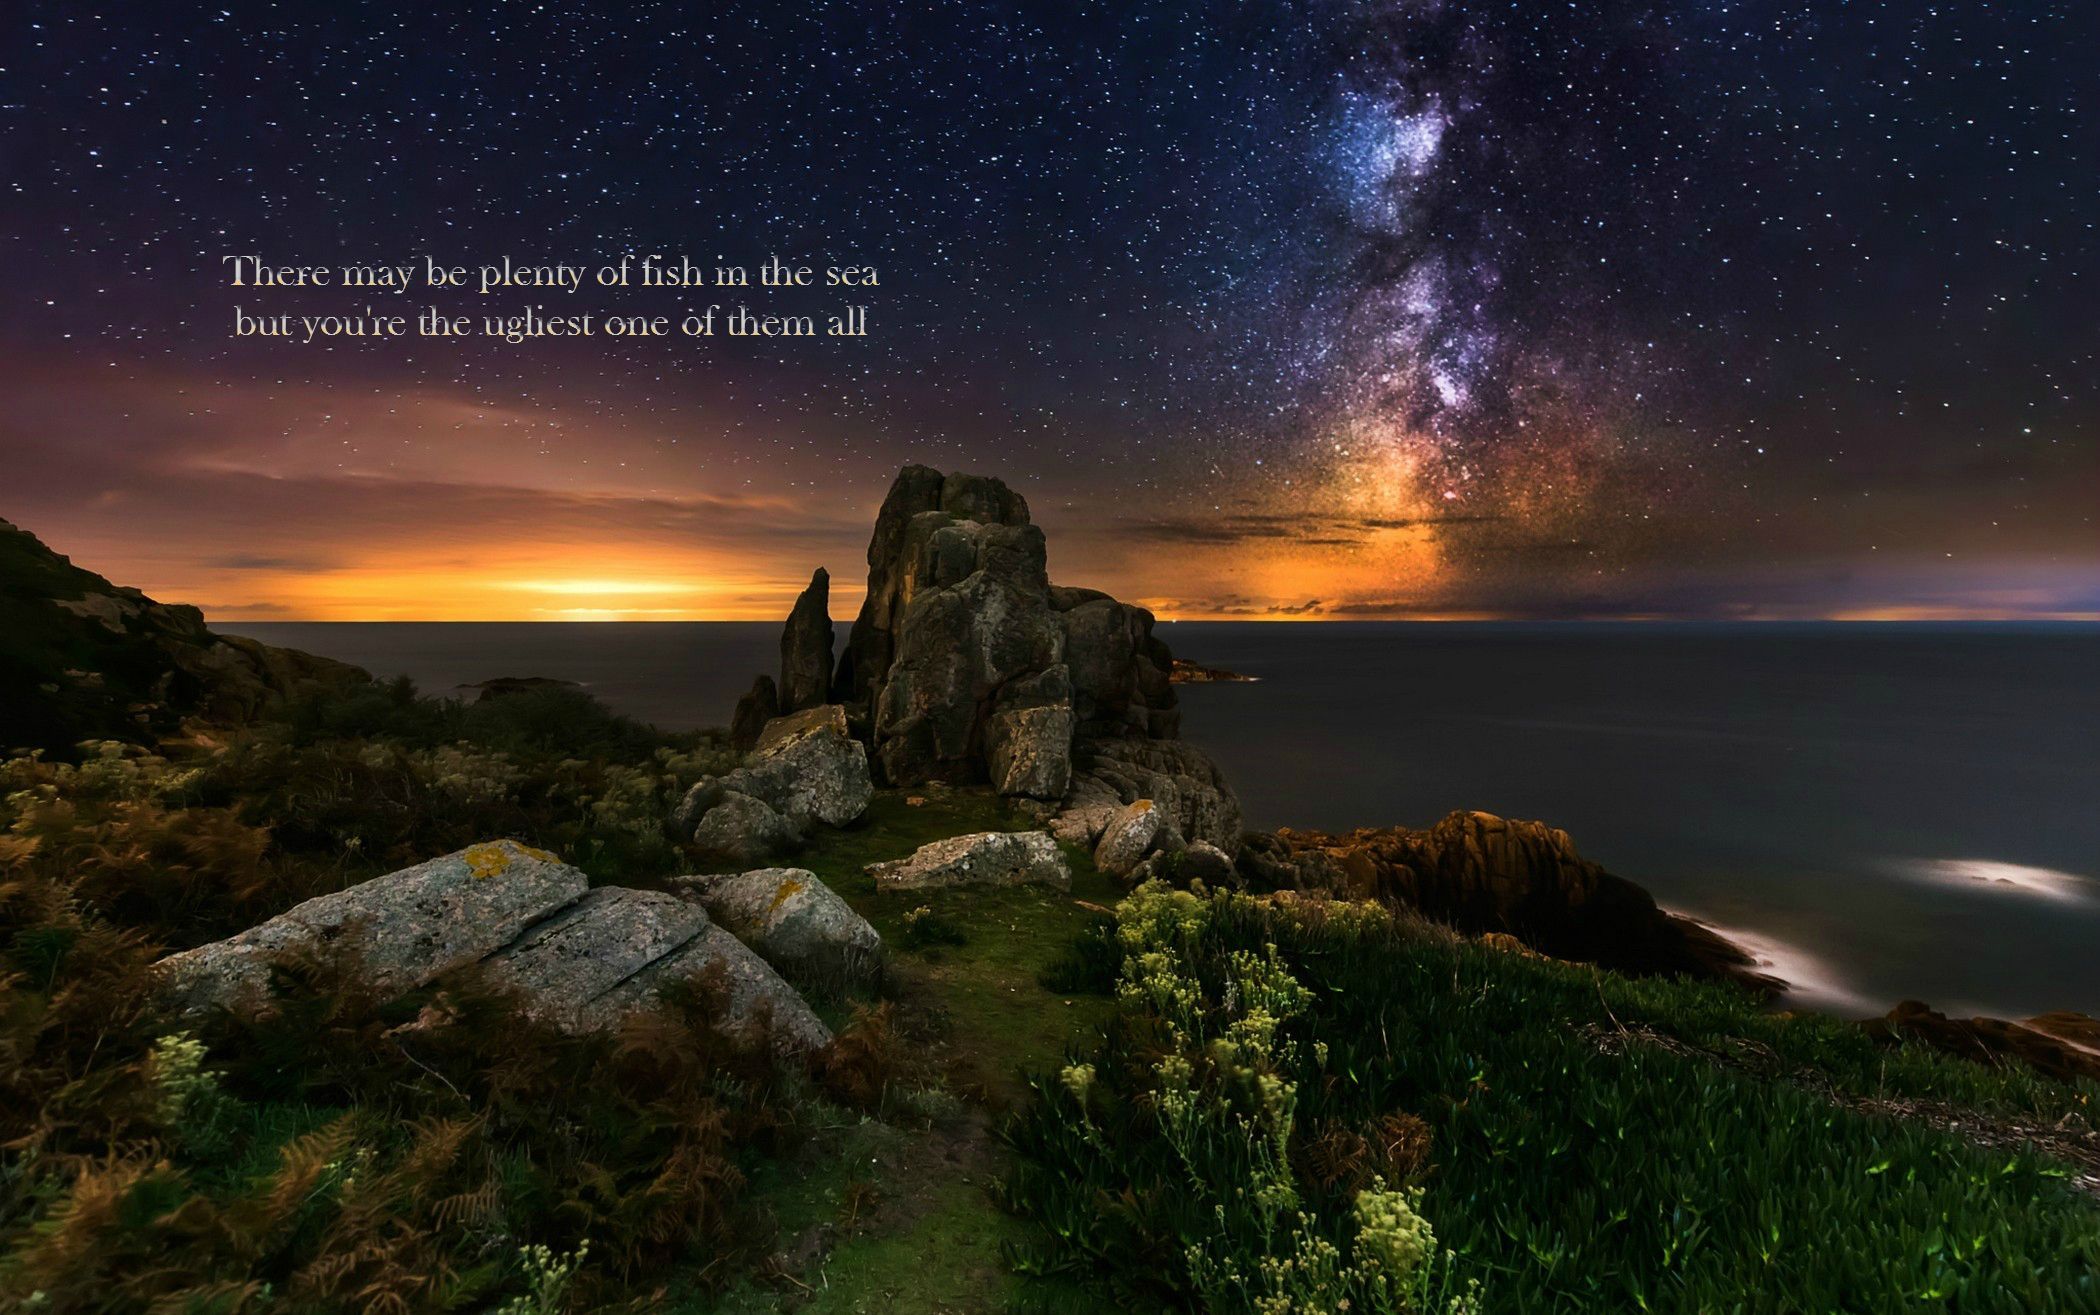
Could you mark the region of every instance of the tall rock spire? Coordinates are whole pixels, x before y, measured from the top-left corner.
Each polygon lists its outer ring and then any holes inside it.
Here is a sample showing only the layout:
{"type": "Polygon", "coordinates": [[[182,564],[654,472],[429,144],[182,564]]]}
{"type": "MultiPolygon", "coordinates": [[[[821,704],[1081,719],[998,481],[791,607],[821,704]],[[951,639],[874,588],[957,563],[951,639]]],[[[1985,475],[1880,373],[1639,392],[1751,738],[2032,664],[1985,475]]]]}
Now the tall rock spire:
{"type": "Polygon", "coordinates": [[[828,614],[829,579],[827,570],[819,566],[792,609],[781,638],[781,675],[779,691],[782,713],[791,713],[826,704],[832,681],[833,626],[828,614]]]}

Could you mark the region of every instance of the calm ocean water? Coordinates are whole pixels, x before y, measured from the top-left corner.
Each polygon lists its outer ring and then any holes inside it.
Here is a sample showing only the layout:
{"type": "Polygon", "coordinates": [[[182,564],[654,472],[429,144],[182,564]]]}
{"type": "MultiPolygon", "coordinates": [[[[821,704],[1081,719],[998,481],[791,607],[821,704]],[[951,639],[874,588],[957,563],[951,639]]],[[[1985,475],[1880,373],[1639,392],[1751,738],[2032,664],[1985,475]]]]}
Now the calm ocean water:
{"type": "MultiPolygon", "coordinates": [[[[1583,852],[1767,955],[1804,1003],[1862,1015],[1911,996],[1954,1010],[2021,1015],[2058,1007],[2100,1013],[2100,626],[1271,624],[1181,623],[1161,627],[1176,653],[1259,677],[1258,684],[1184,686],[1185,732],[1225,766],[1255,827],[1425,824],[1458,807],[1543,819],[1569,831],[1583,852]]],[[[671,729],[721,724],[754,672],[777,667],[777,624],[239,624],[226,628],[413,678],[433,694],[496,675],[547,675],[581,681],[614,708],[671,729]]]]}

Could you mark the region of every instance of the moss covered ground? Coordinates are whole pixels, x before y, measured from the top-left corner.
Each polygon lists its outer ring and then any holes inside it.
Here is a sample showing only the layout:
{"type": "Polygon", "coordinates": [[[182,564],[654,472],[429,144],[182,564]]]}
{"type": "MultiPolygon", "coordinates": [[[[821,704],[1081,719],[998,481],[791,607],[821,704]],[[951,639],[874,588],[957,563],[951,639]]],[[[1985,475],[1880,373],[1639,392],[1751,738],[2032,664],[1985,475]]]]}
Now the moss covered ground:
{"type": "MultiPolygon", "coordinates": [[[[1012,1163],[994,1128],[1028,1091],[1027,1076],[1056,1068],[1068,1050],[1093,1045],[1113,1006],[1101,992],[1060,990],[1044,984],[1122,892],[1081,851],[1067,850],[1074,886],[883,893],[864,872],[869,864],[906,856],[923,843],[969,832],[1030,829],[1035,825],[980,788],[879,792],[861,824],[825,835],[791,861],[814,872],[871,921],[893,951],[884,988],[912,1058],[884,1122],[857,1122],[834,1130],[795,1164],[775,1167],[755,1183],[758,1199],[777,1216],[787,1265],[691,1309],[730,1312],[784,1309],[818,1312],[964,1312],[1003,1310],[1023,1299],[1074,1310],[1113,1309],[1063,1282],[1025,1282],[1014,1274],[1006,1253],[1029,1242],[1032,1226],[1000,1207],[996,1194],[1012,1163]],[[945,933],[917,948],[908,923],[930,913],[945,933]]],[[[824,1011],[843,1024],[855,1002],[834,1000],[824,1011]]]]}

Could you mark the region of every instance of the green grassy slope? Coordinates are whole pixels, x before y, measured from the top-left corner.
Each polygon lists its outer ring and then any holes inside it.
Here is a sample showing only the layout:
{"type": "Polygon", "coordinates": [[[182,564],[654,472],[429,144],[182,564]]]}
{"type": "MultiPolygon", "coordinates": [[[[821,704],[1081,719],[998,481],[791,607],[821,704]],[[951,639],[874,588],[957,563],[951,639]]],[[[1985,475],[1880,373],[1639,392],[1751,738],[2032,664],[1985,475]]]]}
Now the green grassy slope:
{"type": "Polygon", "coordinates": [[[1174,929],[1126,913],[1125,940],[1155,959],[1124,976],[1132,990],[1083,1096],[1049,1081],[1017,1131],[1026,1160],[1015,1191],[1054,1240],[1031,1254],[1033,1268],[1080,1277],[1137,1309],[1192,1301],[1209,1310],[1320,1310],[1353,1295],[1356,1309],[1391,1309],[1358,1270],[1367,1254],[1356,1195],[1373,1171],[1424,1190],[1418,1206],[1450,1258],[1430,1264],[1448,1297],[1475,1281],[1485,1311],[2084,1311],[2100,1309],[2100,1208],[2068,1186],[2068,1166],[2027,1149],[1994,1149],[1901,1113],[1950,1108],[1973,1128],[2090,1125],[2097,1093],[1908,1049],[1890,1054],[1836,1019],[1769,1015],[1734,990],[1638,980],[1466,943],[1403,921],[1282,914],[1245,899],[1185,907],[1174,929]],[[1274,1036],[1257,1045],[1248,1022],[1263,989],[1287,1005],[1267,1007],[1274,1036]],[[1265,945],[1291,990],[1258,988],[1265,945]],[[1397,1153],[1395,1127],[1426,1133],[1427,1154],[1397,1153]],[[1333,1275],[1290,1268],[1330,1244],[1333,1275]]]}

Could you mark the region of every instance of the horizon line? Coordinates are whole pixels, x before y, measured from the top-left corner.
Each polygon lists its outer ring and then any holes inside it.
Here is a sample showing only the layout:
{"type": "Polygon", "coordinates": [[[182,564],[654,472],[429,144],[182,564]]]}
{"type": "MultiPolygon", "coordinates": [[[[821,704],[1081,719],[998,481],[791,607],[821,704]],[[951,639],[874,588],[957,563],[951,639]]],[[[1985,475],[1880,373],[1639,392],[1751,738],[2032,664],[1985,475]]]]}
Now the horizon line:
{"type": "MultiPolygon", "coordinates": [[[[1753,626],[1800,624],[1831,624],[1877,626],[1926,625],[2100,625],[2100,612],[2011,613],[1892,609],[1797,615],[1725,616],[1665,613],[1564,615],[1511,613],[1470,613],[1333,615],[1197,613],[1153,614],[1158,624],[1216,624],[1249,623],[1269,625],[1414,624],[1437,625],[1484,624],[1621,624],[1644,625],[1696,624],[1753,626]]],[[[215,616],[207,612],[207,623],[215,627],[242,625],[611,625],[782,624],[785,617],[769,615],[545,617],[411,617],[215,616]]],[[[834,621],[834,625],[852,625],[851,621],[834,621]]]]}

